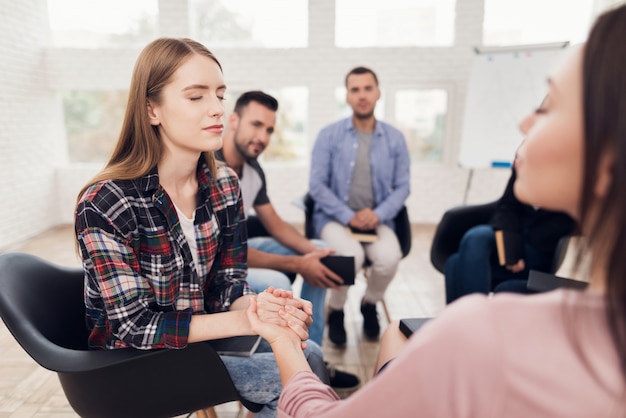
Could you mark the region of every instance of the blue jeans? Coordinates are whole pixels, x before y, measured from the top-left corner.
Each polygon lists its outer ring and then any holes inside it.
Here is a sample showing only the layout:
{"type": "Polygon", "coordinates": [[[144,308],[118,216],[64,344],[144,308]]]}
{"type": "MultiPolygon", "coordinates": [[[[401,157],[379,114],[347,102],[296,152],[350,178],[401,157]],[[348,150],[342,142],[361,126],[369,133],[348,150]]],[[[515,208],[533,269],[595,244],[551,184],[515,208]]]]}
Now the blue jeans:
{"type": "MultiPolygon", "coordinates": [[[[235,387],[243,398],[252,402],[264,405],[263,409],[254,416],[258,418],[267,418],[276,417],[278,400],[282,389],[282,384],[274,355],[268,342],[263,339],[255,353],[251,357],[220,356],[228,371],[235,387]]],[[[312,367],[314,371],[320,370],[320,361],[323,365],[321,348],[309,339],[304,353],[312,367]]],[[[321,376],[317,373],[324,382],[327,376],[321,376]]]]}
{"type": "MultiPolygon", "coordinates": [[[[322,344],[325,320],[325,309],[326,289],[313,286],[303,279],[302,288],[300,298],[310,301],[313,305],[313,323],[309,329],[309,338],[316,343],[321,346],[322,344]]],[[[269,285],[291,291],[291,283],[285,274],[274,270],[251,268],[248,272],[248,285],[258,293],[264,291],[269,285]]],[[[248,246],[268,253],[284,255],[297,255],[299,254],[284,246],[274,239],[270,237],[255,237],[248,240],[248,246]]],[[[323,241],[317,240],[312,241],[317,247],[325,247],[326,245],[323,241]]]]}
{"type": "Polygon", "coordinates": [[[460,297],[472,293],[481,293],[486,294],[490,292],[511,291],[521,293],[532,293],[526,287],[529,269],[549,272],[552,266],[553,254],[540,252],[526,241],[524,248],[524,255],[525,269],[514,274],[498,263],[495,235],[491,225],[480,225],[472,228],[463,236],[459,247],[459,251],[448,258],[445,265],[446,302],[450,303],[460,297]]]}

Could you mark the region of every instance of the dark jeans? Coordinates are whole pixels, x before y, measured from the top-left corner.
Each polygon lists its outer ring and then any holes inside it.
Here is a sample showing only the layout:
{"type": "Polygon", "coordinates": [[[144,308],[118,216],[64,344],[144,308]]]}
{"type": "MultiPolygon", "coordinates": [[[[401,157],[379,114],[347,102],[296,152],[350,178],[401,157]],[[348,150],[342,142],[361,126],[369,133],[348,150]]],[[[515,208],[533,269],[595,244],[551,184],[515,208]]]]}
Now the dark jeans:
{"type": "Polygon", "coordinates": [[[445,265],[446,302],[450,303],[458,298],[471,293],[484,293],[506,291],[520,293],[534,293],[526,288],[528,273],[530,269],[548,272],[552,268],[553,253],[542,253],[529,244],[525,243],[524,254],[525,269],[516,274],[499,265],[498,261],[494,230],[488,225],[479,225],[468,230],[460,242],[459,251],[448,258],[445,265]]]}

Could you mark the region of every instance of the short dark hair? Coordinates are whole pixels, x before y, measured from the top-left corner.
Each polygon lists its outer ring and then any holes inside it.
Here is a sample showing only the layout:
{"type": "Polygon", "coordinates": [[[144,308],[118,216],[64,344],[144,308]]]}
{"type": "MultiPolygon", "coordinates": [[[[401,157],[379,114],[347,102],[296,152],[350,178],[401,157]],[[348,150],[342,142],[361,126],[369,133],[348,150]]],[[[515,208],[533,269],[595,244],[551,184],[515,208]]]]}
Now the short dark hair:
{"type": "Polygon", "coordinates": [[[356,67],[349,71],[345,78],[345,85],[347,88],[347,84],[349,76],[355,74],[359,75],[362,74],[370,74],[372,75],[377,86],[378,86],[378,78],[374,71],[369,68],[362,66],[358,66],[360,67],[356,67]]]}
{"type": "Polygon", "coordinates": [[[255,90],[257,91],[249,91],[242,94],[237,100],[234,108],[234,112],[241,116],[242,109],[246,107],[251,102],[256,102],[275,112],[277,111],[278,107],[278,101],[272,96],[261,91],[255,90]]]}

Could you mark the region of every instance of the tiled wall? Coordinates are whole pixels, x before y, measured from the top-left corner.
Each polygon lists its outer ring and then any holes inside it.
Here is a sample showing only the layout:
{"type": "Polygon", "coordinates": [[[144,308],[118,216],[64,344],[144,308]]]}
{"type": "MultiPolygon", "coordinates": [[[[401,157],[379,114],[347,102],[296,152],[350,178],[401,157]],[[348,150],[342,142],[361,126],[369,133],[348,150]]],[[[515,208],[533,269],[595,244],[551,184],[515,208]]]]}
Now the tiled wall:
{"type": "MultiPolygon", "coordinates": [[[[0,78],[0,200],[0,251],[60,223],[71,223],[76,192],[99,167],[67,165],[60,103],[54,91],[65,89],[126,89],[138,50],[92,50],[50,49],[45,47],[45,0],[0,0],[0,78]]],[[[468,183],[469,170],[457,166],[455,159],[460,137],[466,86],[473,54],[472,47],[481,42],[483,0],[458,0],[456,9],[455,46],[446,48],[380,48],[338,49],[334,47],[334,0],[309,0],[309,48],[283,49],[214,50],[223,65],[227,84],[236,90],[254,88],[267,89],[289,85],[306,85],[309,89],[308,139],[311,144],[320,128],[335,119],[336,109],[334,89],[342,84],[345,73],[355,65],[369,65],[377,71],[383,89],[440,87],[449,91],[449,133],[445,147],[446,161],[442,164],[413,165],[412,170],[412,191],[407,203],[412,222],[436,223],[444,210],[457,204],[479,202],[494,198],[501,192],[508,176],[508,170],[475,170],[468,183]]],[[[303,214],[290,202],[307,191],[308,166],[304,164],[268,164],[264,165],[268,176],[270,196],[280,214],[292,222],[300,222],[303,214]]],[[[170,36],[186,36],[186,1],[159,0],[160,9],[168,11],[160,16],[161,33],[170,36]]]]}

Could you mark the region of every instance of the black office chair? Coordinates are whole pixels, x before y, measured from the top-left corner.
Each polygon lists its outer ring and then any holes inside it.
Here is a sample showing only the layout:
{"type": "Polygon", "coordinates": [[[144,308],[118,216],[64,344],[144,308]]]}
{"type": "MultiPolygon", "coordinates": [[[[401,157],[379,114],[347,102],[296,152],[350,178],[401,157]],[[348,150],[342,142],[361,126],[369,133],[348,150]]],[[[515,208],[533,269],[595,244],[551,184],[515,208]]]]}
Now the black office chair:
{"type": "MultiPolygon", "coordinates": [[[[439,272],[444,273],[445,265],[447,259],[458,251],[462,238],[468,230],[475,226],[483,224],[488,224],[496,208],[497,201],[481,204],[457,206],[447,210],[436,228],[432,241],[430,255],[431,263],[439,272]]],[[[570,237],[566,236],[560,239],[555,250],[552,266],[550,273],[555,273],[561,265],[565,257],[570,237]]]]}
{"type": "MultiPolygon", "coordinates": [[[[408,215],[408,211],[405,205],[404,205],[394,218],[394,231],[398,239],[403,259],[410,253],[412,242],[412,234],[410,221],[408,215]]],[[[302,202],[305,214],[305,223],[304,228],[306,237],[310,239],[315,238],[315,230],[313,221],[313,217],[315,206],[315,202],[308,192],[303,198],[302,202]]],[[[384,298],[382,304],[387,321],[390,322],[390,315],[384,298]]],[[[365,276],[367,279],[367,267],[371,266],[371,261],[366,258],[364,263],[365,271],[365,276]]]]}
{"type": "Polygon", "coordinates": [[[83,297],[83,285],[84,275],[82,269],[58,266],[32,255],[20,253],[0,253],[0,315],[13,336],[29,355],[41,366],[57,373],[66,397],[74,411],[82,417],[170,417],[192,412],[230,401],[240,401],[249,411],[258,412],[263,406],[241,398],[218,354],[206,343],[194,343],[183,349],[141,350],[129,349],[107,350],[88,350],[83,297]]]}

